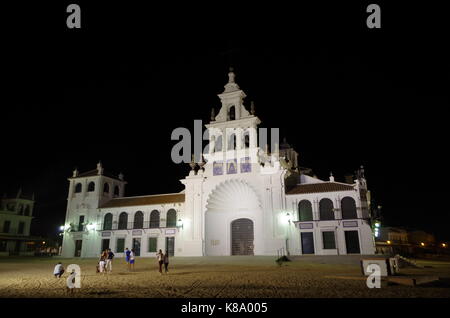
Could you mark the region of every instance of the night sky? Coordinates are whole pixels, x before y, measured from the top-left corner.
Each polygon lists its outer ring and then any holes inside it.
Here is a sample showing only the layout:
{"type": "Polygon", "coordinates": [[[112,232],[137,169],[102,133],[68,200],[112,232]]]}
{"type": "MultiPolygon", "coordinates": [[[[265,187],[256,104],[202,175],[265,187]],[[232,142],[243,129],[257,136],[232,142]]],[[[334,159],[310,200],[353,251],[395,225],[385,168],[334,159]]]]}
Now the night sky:
{"type": "Polygon", "coordinates": [[[212,5],[190,2],[143,6],[102,2],[95,7],[86,1],[74,1],[81,6],[83,28],[70,30],[66,26],[66,3],[4,6],[1,22],[2,38],[1,151],[0,191],[14,195],[21,186],[25,194],[35,192],[36,204],[33,234],[47,236],[54,235],[65,217],[68,180],[76,166],[81,172],[94,169],[100,159],[106,171],[123,172],[128,183],[126,196],[176,192],[184,189],[179,181],[189,172],[189,166],[171,163],[170,150],[176,142],[170,140],[171,131],[178,126],[192,130],[194,118],[208,122],[212,106],[218,112],[220,104],[218,97],[227,81],[228,67],[234,66],[237,82],[247,95],[246,106],[255,101],[257,115],[266,127],[280,127],[280,133],[300,154],[300,166],[312,168],[319,177],[327,179],[331,170],[339,182],[363,164],[373,199],[381,206],[385,225],[409,226],[432,232],[442,239],[449,239],[448,178],[448,116],[444,113],[449,104],[449,65],[448,38],[445,10],[401,4],[393,5],[378,1],[382,9],[382,28],[369,30],[365,23],[367,2],[334,5],[300,6],[277,1],[263,6],[258,2],[244,7],[240,2],[222,1],[212,5]]]}

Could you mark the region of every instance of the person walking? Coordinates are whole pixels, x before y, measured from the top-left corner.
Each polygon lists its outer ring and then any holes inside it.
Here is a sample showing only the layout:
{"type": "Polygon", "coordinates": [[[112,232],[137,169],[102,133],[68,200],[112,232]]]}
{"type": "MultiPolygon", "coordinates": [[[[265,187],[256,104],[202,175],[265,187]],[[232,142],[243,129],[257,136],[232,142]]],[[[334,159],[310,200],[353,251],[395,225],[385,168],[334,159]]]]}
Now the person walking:
{"type": "Polygon", "coordinates": [[[167,250],[163,257],[164,265],[165,272],[167,275],[168,271],[169,259],[169,254],[167,250]]]}
{"type": "Polygon", "coordinates": [[[131,252],[127,247],[125,250],[125,258],[127,265],[128,270],[130,270],[130,256],[131,252]]]}
{"type": "Polygon", "coordinates": [[[112,272],[112,261],[114,257],[114,253],[110,250],[112,249],[107,249],[107,253],[106,266],[106,270],[109,270],[109,272],[112,272]]]}
{"type": "Polygon", "coordinates": [[[134,249],[131,249],[130,258],[129,265],[130,263],[130,268],[133,272],[134,271],[135,259],[135,253],[134,249]]]}
{"type": "Polygon", "coordinates": [[[164,260],[164,254],[163,254],[161,249],[160,249],[156,256],[157,258],[157,259],[159,266],[159,272],[162,276],[162,267],[164,260]]]}
{"type": "Polygon", "coordinates": [[[64,272],[64,268],[62,264],[61,263],[60,261],[55,267],[54,269],[54,273],[53,273],[56,279],[57,278],[61,278],[61,276],[62,276],[64,272]]]}

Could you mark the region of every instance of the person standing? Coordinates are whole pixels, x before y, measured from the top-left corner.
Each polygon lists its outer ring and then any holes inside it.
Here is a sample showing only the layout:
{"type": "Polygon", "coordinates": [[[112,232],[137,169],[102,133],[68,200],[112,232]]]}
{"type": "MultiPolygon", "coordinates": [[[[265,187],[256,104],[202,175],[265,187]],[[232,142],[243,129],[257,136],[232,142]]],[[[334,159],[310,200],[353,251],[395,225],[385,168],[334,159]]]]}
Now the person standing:
{"type": "Polygon", "coordinates": [[[167,275],[168,271],[169,259],[169,254],[167,250],[163,257],[164,265],[165,272],[167,275]]]}
{"type": "Polygon", "coordinates": [[[130,270],[130,256],[131,252],[127,247],[125,250],[125,258],[127,265],[128,270],[130,270]]]}
{"type": "Polygon", "coordinates": [[[62,276],[64,272],[64,268],[61,263],[60,261],[55,267],[54,270],[54,274],[55,278],[58,277],[56,278],[61,278],[61,276],[62,276]]]}
{"type": "Polygon", "coordinates": [[[112,272],[112,261],[114,257],[114,253],[110,250],[112,249],[107,249],[107,253],[106,266],[106,270],[109,270],[109,272],[112,272]]]}
{"type": "Polygon", "coordinates": [[[99,261],[99,269],[100,273],[106,273],[106,263],[107,255],[106,250],[102,252],[99,261]]]}
{"type": "Polygon", "coordinates": [[[130,258],[129,265],[130,263],[130,268],[133,272],[134,271],[135,259],[135,253],[134,249],[131,249],[130,258]]]}
{"type": "Polygon", "coordinates": [[[164,254],[163,254],[161,249],[160,249],[156,256],[157,256],[157,260],[159,265],[159,272],[162,276],[162,267],[164,260],[164,254]]]}

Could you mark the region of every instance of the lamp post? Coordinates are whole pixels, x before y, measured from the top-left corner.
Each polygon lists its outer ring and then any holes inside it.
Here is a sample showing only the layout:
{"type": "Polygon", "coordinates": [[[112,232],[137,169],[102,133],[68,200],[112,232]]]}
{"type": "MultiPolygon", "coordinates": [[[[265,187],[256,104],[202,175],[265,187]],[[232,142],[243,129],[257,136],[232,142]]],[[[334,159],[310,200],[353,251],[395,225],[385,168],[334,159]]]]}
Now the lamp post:
{"type": "Polygon", "coordinates": [[[290,256],[289,247],[289,242],[290,230],[290,226],[291,222],[290,213],[288,212],[286,212],[287,225],[286,238],[286,243],[285,241],[286,247],[286,252],[287,256],[290,256]]]}

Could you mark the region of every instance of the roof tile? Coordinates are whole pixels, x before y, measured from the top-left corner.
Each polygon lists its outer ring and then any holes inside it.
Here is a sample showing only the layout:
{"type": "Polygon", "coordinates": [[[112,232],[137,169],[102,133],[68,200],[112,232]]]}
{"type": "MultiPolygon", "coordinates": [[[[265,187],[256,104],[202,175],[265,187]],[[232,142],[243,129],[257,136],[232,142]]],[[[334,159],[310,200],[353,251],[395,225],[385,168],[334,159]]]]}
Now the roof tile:
{"type": "Polygon", "coordinates": [[[292,189],[287,192],[287,195],[302,194],[315,193],[330,192],[345,191],[349,191],[354,190],[354,186],[340,183],[330,182],[321,183],[301,184],[296,186],[292,189]]]}
{"type": "Polygon", "coordinates": [[[153,195],[136,197],[131,197],[115,198],[105,203],[101,208],[125,207],[128,206],[153,205],[157,204],[180,203],[185,201],[185,193],[178,193],[174,194],[153,195]]]}

